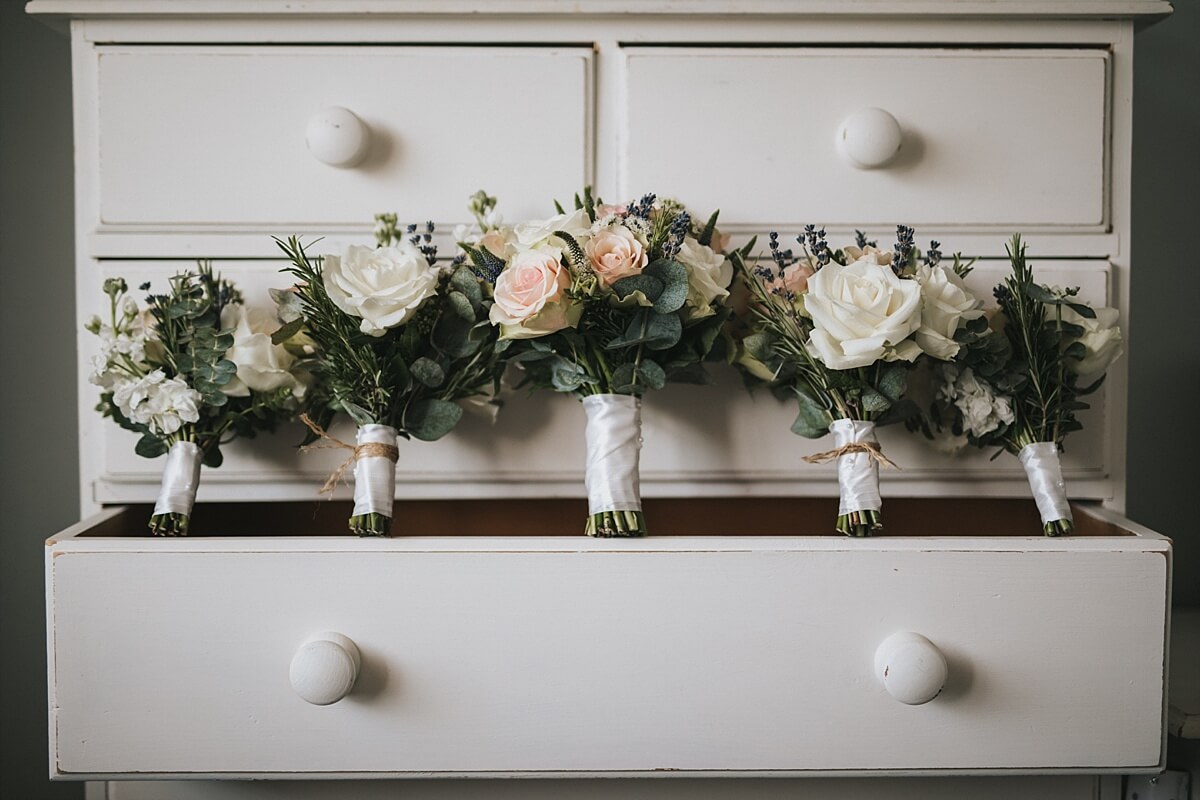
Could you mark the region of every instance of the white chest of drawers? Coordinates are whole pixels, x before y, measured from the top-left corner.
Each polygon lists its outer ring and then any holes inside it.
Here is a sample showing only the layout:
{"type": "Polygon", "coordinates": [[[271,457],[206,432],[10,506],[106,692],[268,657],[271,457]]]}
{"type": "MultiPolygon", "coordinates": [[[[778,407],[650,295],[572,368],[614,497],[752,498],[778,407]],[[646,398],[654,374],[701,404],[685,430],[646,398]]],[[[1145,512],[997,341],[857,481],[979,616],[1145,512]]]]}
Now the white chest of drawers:
{"type": "MultiPolygon", "coordinates": [[[[494,429],[472,421],[450,440],[401,456],[399,521],[414,537],[378,543],[298,534],[308,514],[258,505],[237,524],[212,511],[214,537],[171,543],[131,538],[140,508],[104,510],[48,548],[52,774],[58,777],[345,777],[501,775],[1101,773],[1155,770],[1161,763],[1169,543],[1117,516],[1123,506],[1125,376],[1121,365],[1065,464],[1086,535],[1058,542],[1026,537],[1011,503],[938,499],[1027,494],[1019,466],[982,457],[949,463],[896,435],[884,443],[906,470],[884,484],[893,504],[896,535],[862,544],[817,536],[831,471],[800,464],[803,442],[781,440],[791,412],[741,395],[729,379],[706,395],[668,390],[648,405],[643,477],[662,538],[616,545],[573,538],[580,506],[580,496],[581,420],[563,398],[516,398],[494,429]],[[874,673],[874,648],[892,632],[925,634],[948,657],[948,689],[932,703],[910,708],[889,697],[874,673]],[[347,698],[324,708],[302,702],[286,680],[293,654],[310,635],[332,629],[360,647],[361,679],[347,698]],[[506,521],[484,527],[479,507],[498,496],[505,512],[539,515],[542,537],[519,537],[506,521]],[[968,510],[984,528],[946,537],[968,510]],[[498,538],[438,537],[452,528],[498,538]],[[690,496],[744,498],[690,504],[690,496]]],[[[1170,11],[1154,0],[1055,2],[579,2],[422,3],[399,0],[300,3],[35,0],[30,11],[69,18],[75,69],[79,318],[93,312],[102,275],[159,279],[195,257],[209,257],[252,292],[277,283],[270,234],[326,235],[331,245],[367,239],[371,213],[394,209],[402,219],[462,222],[464,197],[480,185],[501,196],[511,219],[536,214],[588,181],[606,198],[666,191],[701,209],[718,206],[735,236],[825,222],[836,238],[863,224],[883,239],[898,221],[965,252],[995,258],[1012,229],[1026,232],[1049,282],[1080,284],[1091,298],[1127,307],[1132,22],[1170,11]],[[864,108],[884,108],[903,131],[899,155],[881,169],[857,169],[838,154],[841,123],[864,108]],[[329,167],[304,146],[309,118],[331,105],[350,108],[365,125],[371,145],[354,167],[329,167]]],[[[135,459],[130,440],[92,414],[85,339],[80,339],[83,510],[153,499],[159,464],[135,459]]],[[[308,501],[330,463],[296,456],[286,435],[255,449],[232,449],[222,470],[205,474],[200,501],[308,501]]],[[[1000,267],[983,263],[977,278],[985,286],[1000,267]]]]}

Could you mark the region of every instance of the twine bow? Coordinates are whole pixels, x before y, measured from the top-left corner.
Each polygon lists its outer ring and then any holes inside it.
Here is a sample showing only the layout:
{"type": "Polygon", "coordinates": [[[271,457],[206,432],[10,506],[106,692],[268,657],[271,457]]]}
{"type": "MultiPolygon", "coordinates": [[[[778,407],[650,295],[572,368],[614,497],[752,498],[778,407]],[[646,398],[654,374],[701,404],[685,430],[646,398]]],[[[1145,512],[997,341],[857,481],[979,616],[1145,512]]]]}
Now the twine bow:
{"type": "Polygon", "coordinates": [[[334,470],[320,490],[321,494],[332,492],[343,477],[345,470],[359,459],[370,457],[383,457],[394,463],[398,462],[400,450],[394,445],[371,442],[355,445],[344,442],[331,435],[305,413],[300,416],[300,421],[304,423],[312,433],[319,437],[318,441],[301,447],[301,452],[323,449],[342,449],[350,451],[350,455],[334,470]]]}
{"type": "Polygon", "coordinates": [[[900,469],[896,464],[883,454],[878,442],[850,442],[837,448],[812,455],[803,457],[804,462],[816,464],[825,463],[836,459],[843,455],[859,452],[866,453],[869,459],[880,465],[896,469],[900,469]]]}

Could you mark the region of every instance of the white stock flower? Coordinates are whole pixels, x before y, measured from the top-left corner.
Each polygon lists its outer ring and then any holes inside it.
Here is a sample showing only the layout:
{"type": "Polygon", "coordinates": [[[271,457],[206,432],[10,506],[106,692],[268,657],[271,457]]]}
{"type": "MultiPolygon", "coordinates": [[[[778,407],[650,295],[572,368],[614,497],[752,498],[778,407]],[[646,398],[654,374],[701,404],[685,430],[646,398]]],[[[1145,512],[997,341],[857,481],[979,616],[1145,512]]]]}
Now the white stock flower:
{"type": "MultiPolygon", "coordinates": [[[[1066,359],[1067,368],[1078,374],[1086,376],[1102,374],[1123,352],[1123,339],[1120,329],[1117,325],[1119,314],[1118,310],[1110,307],[1098,307],[1093,309],[1097,316],[1093,319],[1083,317],[1065,305],[1062,305],[1062,321],[1083,327],[1084,333],[1075,340],[1083,344],[1087,352],[1082,359],[1066,359]]],[[[1048,319],[1053,319],[1052,312],[1047,315],[1048,319]]]]}
{"type": "Polygon", "coordinates": [[[961,413],[963,433],[981,437],[999,428],[1001,424],[1012,424],[1015,419],[1010,400],[1007,396],[997,394],[989,384],[975,376],[971,368],[947,364],[942,367],[943,384],[937,392],[942,399],[953,404],[961,413]]]}
{"type": "Polygon", "coordinates": [[[868,366],[880,360],[915,360],[922,350],[909,338],[921,325],[921,286],[914,280],[901,279],[873,253],[869,252],[850,264],[829,263],[808,279],[803,304],[815,323],[810,342],[815,355],[827,366],[838,370],[868,366]]]}
{"type": "Polygon", "coordinates": [[[712,307],[729,296],[729,288],[733,278],[733,266],[730,260],[689,236],[684,238],[675,260],[684,265],[689,274],[689,290],[687,303],[695,310],[691,318],[707,317],[716,311],[712,307]]]}
{"type": "Polygon", "coordinates": [[[276,326],[273,316],[258,309],[248,309],[240,304],[228,304],[221,310],[221,328],[233,330],[234,342],[224,356],[237,365],[237,374],[221,389],[227,396],[246,397],[252,392],[271,392],[283,387],[288,387],[296,398],[302,397],[306,388],[291,371],[296,359],[282,344],[272,344],[271,332],[276,326]]]}
{"type": "Polygon", "coordinates": [[[324,284],[330,299],[344,312],[362,319],[360,330],[368,335],[381,336],[388,330],[405,322],[425,300],[437,291],[438,270],[429,265],[424,255],[407,240],[395,246],[376,248],[355,245],[349,246],[342,257],[328,256],[324,258],[324,284]]]}
{"type": "Polygon", "coordinates": [[[196,422],[199,418],[200,394],[179,378],[167,379],[162,370],[155,370],[138,380],[117,383],[112,399],[123,415],[135,423],[147,425],[156,433],[164,435],[173,434],[181,428],[183,423],[196,422]]]}
{"type": "Polygon", "coordinates": [[[954,341],[954,335],[963,322],[975,319],[983,315],[982,301],[974,297],[957,274],[951,269],[940,265],[932,267],[924,266],[917,271],[917,281],[921,285],[922,299],[921,324],[914,337],[916,342],[924,352],[937,359],[946,360],[952,359],[960,351],[960,344],[954,341]]]}
{"type": "Polygon", "coordinates": [[[532,248],[542,243],[556,231],[566,232],[582,244],[581,240],[590,235],[592,226],[591,220],[583,209],[557,215],[545,220],[522,223],[515,226],[514,234],[518,243],[525,248],[532,248]]]}

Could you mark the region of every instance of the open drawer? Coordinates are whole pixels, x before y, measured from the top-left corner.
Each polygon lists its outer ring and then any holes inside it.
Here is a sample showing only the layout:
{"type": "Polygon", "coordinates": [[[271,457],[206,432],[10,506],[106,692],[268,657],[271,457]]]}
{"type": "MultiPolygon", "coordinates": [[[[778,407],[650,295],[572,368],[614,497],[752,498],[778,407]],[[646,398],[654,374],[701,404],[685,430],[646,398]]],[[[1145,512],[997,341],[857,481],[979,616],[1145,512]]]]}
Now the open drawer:
{"type": "Polygon", "coordinates": [[[368,541],[339,535],[347,507],[337,504],[200,505],[193,538],[168,540],[141,537],[147,507],[111,508],[48,541],[51,773],[56,777],[206,777],[703,774],[1125,772],[1158,770],[1163,758],[1164,664],[1170,573],[1170,541],[1096,506],[1076,506],[1077,537],[1044,539],[1028,500],[887,500],[888,535],[861,541],[821,534],[834,516],[830,499],[648,499],[651,539],[594,541],[578,534],[584,501],[400,502],[396,518],[421,535],[368,541]],[[888,693],[874,664],[878,646],[899,631],[920,633],[946,658],[945,690],[927,703],[907,706],[888,693]],[[356,644],[360,665],[348,695],[326,706],[302,700],[291,681],[337,682],[343,658],[330,649],[315,667],[298,654],[311,636],[334,631],[356,644]]]}

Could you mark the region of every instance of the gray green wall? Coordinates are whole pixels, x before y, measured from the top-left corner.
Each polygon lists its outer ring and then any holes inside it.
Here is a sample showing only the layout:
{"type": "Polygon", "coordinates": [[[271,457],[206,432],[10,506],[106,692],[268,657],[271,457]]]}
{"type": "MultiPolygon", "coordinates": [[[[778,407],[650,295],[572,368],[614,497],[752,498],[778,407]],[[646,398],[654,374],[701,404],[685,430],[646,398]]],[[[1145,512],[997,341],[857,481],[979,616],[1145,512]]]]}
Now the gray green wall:
{"type": "MultiPolygon", "coordinates": [[[[45,538],[78,518],[74,366],[72,163],[69,51],[66,37],[23,15],[21,0],[0,0],[0,377],[4,426],[0,479],[0,733],[0,796],[17,800],[83,796],[78,785],[47,782],[42,546],[45,538]]],[[[1200,502],[1200,427],[1192,421],[1200,407],[1200,123],[1200,4],[1184,1],[1172,18],[1138,34],[1135,103],[1133,290],[1131,315],[1136,321],[1136,335],[1129,341],[1132,386],[1129,453],[1128,510],[1131,517],[1173,537],[1176,543],[1175,601],[1200,606],[1200,502]]]]}

